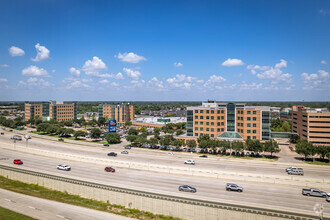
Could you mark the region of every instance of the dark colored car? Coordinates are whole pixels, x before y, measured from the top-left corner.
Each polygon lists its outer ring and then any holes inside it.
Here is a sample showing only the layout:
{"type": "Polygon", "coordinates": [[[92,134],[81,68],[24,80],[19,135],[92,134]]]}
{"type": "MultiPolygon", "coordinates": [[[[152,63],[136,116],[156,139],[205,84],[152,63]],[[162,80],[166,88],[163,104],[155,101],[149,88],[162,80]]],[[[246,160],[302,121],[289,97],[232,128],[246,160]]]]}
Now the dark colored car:
{"type": "Polygon", "coordinates": [[[2,133],[1,131],[1,135],[4,135],[3,131],[2,133]]]}
{"type": "Polygon", "coordinates": [[[20,165],[24,163],[19,159],[14,159],[13,163],[16,164],[20,165]]]}
{"type": "Polygon", "coordinates": [[[115,172],[115,169],[111,167],[105,167],[105,171],[108,172],[115,172]]]}
{"type": "Polygon", "coordinates": [[[64,142],[64,139],[60,138],[60,139],[57,140],[63,142],[64,142]]]}
{"type": "Polygon", "coordinates": [[[179,186],[179,191],[191,192],[196,193],[197,192],[196,188],[186,185],[181,185],[183,186],[179,186]]]}
{"type": "Polygon", "coordinates": [[[235,184],[229,183],[227,183],[226,186],[226,190],[229,191],[235,191],[242,192],[243,190],[243,188],[242,187],[235,184]]]}
{"type": "Polygon", "coordinates": [[[102,146],[109,147],[109,144],[105,144],[102,146]]]}
{"type": "Polygon", "coordinates": [[[207,158],[209,156],[205,155],[202,155],[199,157],[203,158],[207,158]]]}
{"type": "Polygon", "coordinates": [[[117,153],[113,152],[111,152],[106,155],[111,156],[112,156],[116,157],[117,155],[117,153]]]}

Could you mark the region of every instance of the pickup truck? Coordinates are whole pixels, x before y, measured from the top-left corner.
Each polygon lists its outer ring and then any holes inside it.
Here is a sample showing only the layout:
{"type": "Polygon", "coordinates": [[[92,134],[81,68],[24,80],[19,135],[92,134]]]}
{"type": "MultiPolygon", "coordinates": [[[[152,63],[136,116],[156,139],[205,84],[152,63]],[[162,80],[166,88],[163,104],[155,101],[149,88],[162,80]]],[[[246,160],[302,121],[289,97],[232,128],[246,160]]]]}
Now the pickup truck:
{"type": "Polygon", "coordinates": [[[21,141],[22,139],[22,137],[18,135],[14,135],[10,137],[12,138],[10,139],[21,141]]]}
{"type": "Polygon", "coordinates": [[[302,189],[302,194],[308,196],[312,196],[321,197],[325,198],[327,195],[327,193],[319,190],[320,189],[311,188],[309,189],[302,189]]]}

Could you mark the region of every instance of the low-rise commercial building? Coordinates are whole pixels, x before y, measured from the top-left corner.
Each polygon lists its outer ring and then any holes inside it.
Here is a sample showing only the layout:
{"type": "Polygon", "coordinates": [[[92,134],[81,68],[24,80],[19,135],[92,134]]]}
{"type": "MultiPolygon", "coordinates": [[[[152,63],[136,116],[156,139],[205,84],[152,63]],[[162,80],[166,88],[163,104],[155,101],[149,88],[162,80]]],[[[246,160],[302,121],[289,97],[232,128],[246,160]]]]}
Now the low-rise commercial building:
{"type": "Polygon", "coordinates": [[[139,117],[132,120],[132,125],[135,126],[139,127],[156,128],[161,128],[165,126],[167,124],[172,123],[176,124],[177,123],[182,123],[187,121],[187,118],[185,117],[139,117]]]}
{"type": "Polygon", "coordinates": [[[133,105],[129,105],[129,103],[123,103],[119,105],[100,104],[98,110],[99,117],[104,117],[109,119],[110,120],[116,120],[117,124],[117,125],[122,126],[124,125],[126,121],[130,121],[134,119],[134,107],[133,105]]]}
{"type": "Polygon", "coordinates": [[[25,121],[36,118],[37,116],[41,119],[44,120],[48,120],[53,119],[60,122],[63,121],[67,121],[72,120],[77,118],[77,108],[76,103],[67,103],[56,101],[51,101],[47,102],[25,103],[25,121]]]}
{"type": "Polygon", "coordinates": [[[265,141],[270,139],[270,107],[264,106],[247,106],[243,103],[218,103],[210,100],[207,102],[202,103],[202,106],[192,107],[187,107],[187,136],[197,138],[202,135],[207,135],[212,138],[216,138],[224,132],[235,132],[244,140],[248,139],[265,141]]]}
{"type": "Polygon", "coordinates": [[[315,109],[307,108],[302,105],[294,105],[292,108],[292,131],[298,134],[302,140],[304,139],[316,145],[330,145],[330,112],[326,109],[315,109]]]}

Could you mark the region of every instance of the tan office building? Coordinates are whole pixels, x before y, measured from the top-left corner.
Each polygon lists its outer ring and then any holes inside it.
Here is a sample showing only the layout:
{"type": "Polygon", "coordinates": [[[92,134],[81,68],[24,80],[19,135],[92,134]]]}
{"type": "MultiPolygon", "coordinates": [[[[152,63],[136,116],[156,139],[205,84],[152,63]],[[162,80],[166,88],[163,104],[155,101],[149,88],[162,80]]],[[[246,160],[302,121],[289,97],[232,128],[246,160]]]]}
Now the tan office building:
{"type": "Polygon", "coordinates": [[[99,112],[99,117],[108,117],[109,120],[116,120],[116,122],[119,126],[123,126],[124,125],[126,121],[130,121],[134,119],[134,106],[124,103],[120,105],[115,105],[101,104],[99,105],[98,114],[99,112]]]}
{"type": "Polygon", "coordinates": [[[326,110],[318,109],[313,109],[307,108],[301,105],[296,105],[292,107],[292,132],[298,133],[301,139],[307,140],[315,145],[326,145],[330,146],[330,112],[326,110]]]}
{"type": "Polygon", "coordinates": [[[25,121],[26,121],[37,116],[39,116],[40,119],[45,120],[55,119],[55,120],[60,122],[63,121],[67,121],[72,120],[77,118],[77,107],[75,103],[67,103],[55,101],[49,101],[51,102],[30,103],[26,103],[25,106],[25,121]]]}
{"type": "Polygon", "coordinates": [[[262,106],[246,106],[242,103],[217,103],[214,101],[203,102],[201,107],[187,107],[187,136],[197,138],[202,135],[207,135],[212,138],[216,138],[225,132],[235,133],[236,136],[245,140],[247,139],[258,140],[270,140],[270,107],[262,106]]]}

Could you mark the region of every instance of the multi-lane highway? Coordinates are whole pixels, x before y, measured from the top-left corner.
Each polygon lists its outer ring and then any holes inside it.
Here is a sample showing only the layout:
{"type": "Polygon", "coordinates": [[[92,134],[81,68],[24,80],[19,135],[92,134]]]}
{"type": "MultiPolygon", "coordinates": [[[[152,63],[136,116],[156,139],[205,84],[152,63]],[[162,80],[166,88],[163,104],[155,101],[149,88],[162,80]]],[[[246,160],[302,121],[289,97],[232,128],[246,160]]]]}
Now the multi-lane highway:
{"type": "MultiPolygon", "coordinates": [[[[0,164],[15,166],[12,161],[17,158],[22,159],[24,163],[21,168],[27,169],[105,184],[166,194],[183,196],[193,198],[242,204],[253,206],[305,212],[310,214],[314,212],[314,205],[323,203],[325,207],[325,214],[330,215],[330,203],[327,203],[324,198],[306,197],[301,194],[301,187],[287,184],[275,184],[238,180],[234,182],[244,187],[244,193],[230,192],[225,191],[225,183],[233,181],[229,177],[225,179],[220,179],[195,176],[170,174],[163,172],[153,172],[146,170],[139,170],[117,167],[115,173],[108,173],[104,171],[104,166],[113,164],[94,164],[75,161],[64,160],[59,158],[48,157],[20,152],[14,149],[13,141],[9,139],[11,133],[7,133],[0,137],[0,145],[12,146],[11,149],[0,148],[0,164]],[[178,192],[178,185],[187,184],[197,188],[197,193],[178,192]],[[72,171],[61,171],[56,169],[57,164],[70,164],[72,171]]],[[[197,164],[191,167],[200,169],[225,170],[240,173],[270,174],[279,175],[287,175],[284,169],[289,165],[275,162],[259,162],[251,160],[237,159],[225,159],[216,157],[204,158],[206,159],[198,158],[195,154],[183,153],[174,153],[174,155],[167,155],[167,152],[155,150],[143,149],[130,149],[128,155],[122,155],[120,152],[125,149],[121,146],[111,146],[110,149],[97,145],[93,147],[82,146],[75,144],[70,144],[34,138],[29,141],[29,148],[34,148],[77,155],[82,155],[97,158],[108,158],[107,153],[111,151],[118,152],[118,157],[114,160],[144,162],[142,163],[169,165],[180,167],[190,166],[182,164],[184,160],[194,158],[197,164]]],[[[310,166],[304,166],[305,176],[320,179],[329,178],[330,174],[330,169],[327,167],[322,168],[310,166]]],[[[25,142],[15,142],[16,146],[25,146],[25,142]]]]}

